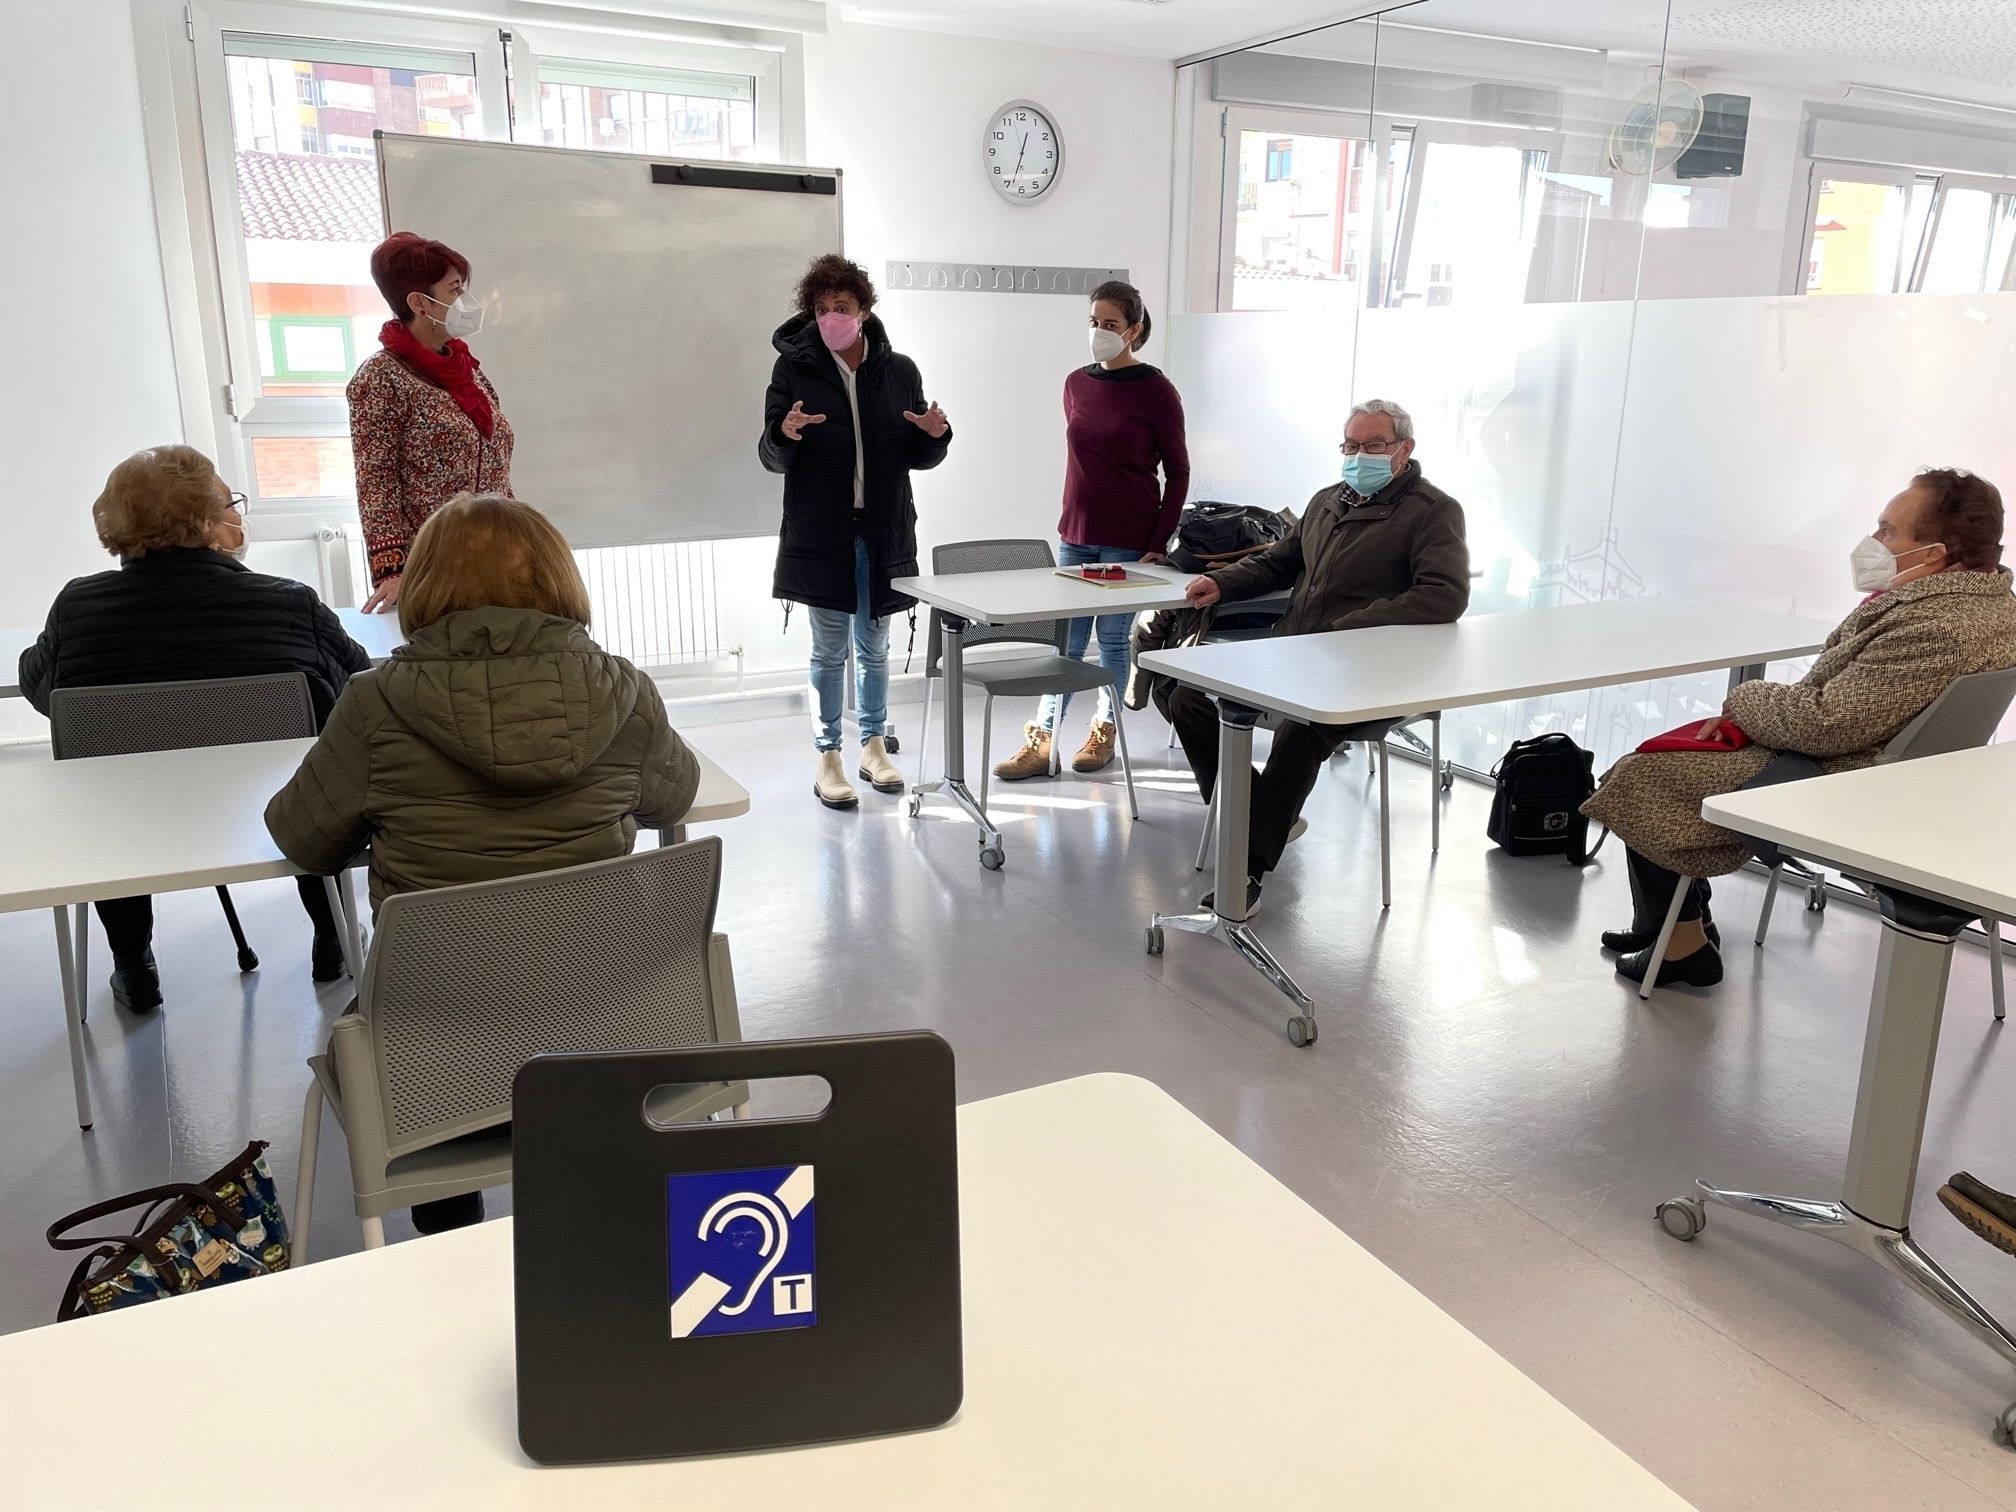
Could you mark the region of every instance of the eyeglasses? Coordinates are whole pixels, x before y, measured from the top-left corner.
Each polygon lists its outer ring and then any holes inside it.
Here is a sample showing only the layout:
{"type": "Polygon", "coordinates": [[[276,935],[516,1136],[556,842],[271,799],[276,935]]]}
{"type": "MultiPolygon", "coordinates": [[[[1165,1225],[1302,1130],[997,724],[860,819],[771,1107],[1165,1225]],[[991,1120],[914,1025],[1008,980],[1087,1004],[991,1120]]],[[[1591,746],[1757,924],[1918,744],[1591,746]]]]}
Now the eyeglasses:
{"type": "Polygon", "coordinates": [[[1347,456],[1360,454],[1385,455],[1392,453],[1405,443],[1398,441],[1375,441],[1362,443],[1347,441],[1340,444],[1340,452],[1347,456]]]}
{"type": "Polygon", "coordinates": [[[233,491],[229,497],[230,507],[243,517],[249,512],[249,500],[245,494],[233,491]]]}

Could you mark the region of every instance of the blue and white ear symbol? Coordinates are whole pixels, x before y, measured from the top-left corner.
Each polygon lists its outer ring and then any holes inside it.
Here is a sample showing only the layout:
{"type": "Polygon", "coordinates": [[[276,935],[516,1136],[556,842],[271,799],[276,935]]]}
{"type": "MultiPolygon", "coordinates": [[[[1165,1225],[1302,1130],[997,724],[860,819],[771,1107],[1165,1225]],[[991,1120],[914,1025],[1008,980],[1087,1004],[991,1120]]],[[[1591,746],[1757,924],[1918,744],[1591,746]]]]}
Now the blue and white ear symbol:
{"type": "Polygon", "coordinates": [[[723,1316],[737,1316],[748,1309],[762,1286],[781,1261],[789,1245],[789,1220],[781,1206],[771,1198],[759,1193],[745,1191],[724,1196],[707,1209],[700,1222],[697,1235],[703,1242],[725,1231],[731,1223],[744,1218],[754,1220],[761,1230],[760,1253],[766,1261],[737,1303],[718,1309],[723,1316]]]}

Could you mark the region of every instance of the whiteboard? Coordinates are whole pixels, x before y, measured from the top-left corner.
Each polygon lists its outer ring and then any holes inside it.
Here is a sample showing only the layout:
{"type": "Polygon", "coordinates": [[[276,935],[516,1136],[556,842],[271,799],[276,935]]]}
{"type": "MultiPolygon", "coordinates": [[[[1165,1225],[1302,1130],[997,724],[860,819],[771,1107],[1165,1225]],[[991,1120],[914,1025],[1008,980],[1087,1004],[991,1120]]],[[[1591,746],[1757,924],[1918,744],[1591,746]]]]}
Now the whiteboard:
{"type": "Polygon", "coordinates": [[[781,483],[756,458],[764,394],[776,356],[770,335],[792,312],[792,296],[809,260],[843,245],[838,173],[380,133],[377,142],[386,226],[440,240],[471,260],[470,292],[485,305],[482,331],[469,342],[515,431],[512,492],[546,511],[575,547],[767,535],[779,528],[781,483]],[[654,164],[663,176],[734,182],[654,182],[654,164]],[[809,181],[831,192],[802,192],[809,181]]]}

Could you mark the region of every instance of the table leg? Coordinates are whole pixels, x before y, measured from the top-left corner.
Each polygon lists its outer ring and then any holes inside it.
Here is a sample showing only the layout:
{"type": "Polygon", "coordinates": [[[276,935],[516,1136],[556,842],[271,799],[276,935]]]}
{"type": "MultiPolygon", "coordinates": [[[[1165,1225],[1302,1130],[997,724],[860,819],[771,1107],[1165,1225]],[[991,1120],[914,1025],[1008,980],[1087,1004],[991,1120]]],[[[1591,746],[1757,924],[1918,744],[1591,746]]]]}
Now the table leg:
{"type": "Polygon", "coordinates": [[[354,985],[362,982],[365,957],[355,891],[354,871],[346,871],[339,877],[325,877],[324,882],[332,907],[341,921],[344,931],[343,945],[346,965],[354,985]]]}
{"type": "Polygon", "coordinates": [[[1001,832],[994,826],[967,786],[964,764],[964,746],[963,619],[941,613],[942,637],[941,672],[946,693],[943,717],[944,760],[941,778],[933,782],[920,782],[913,786],[909,809],[912,818],[920,815],[924,796],[942,792],[973,820],[979,829],[980,863],[989,870],[1000,870],[1005,860],[1001,832]]]}
{"type": "Polygon", "coordinates": [[[1763,679],[1767,670],[1767,663],[1754,663],[1730,668],[1728,674],[1728,686],[1731,691],[1744,682],[1763,679]]]}
{"type": "MultiPolygon", "coordinates": [[[[73,940],[68,907],[59,905],[53,911],[58,950],[60,978],[79,1129],[88,1130],[94,1125],[85,1069],[81,1013],[84,986],[77,976],[73,954],[73,940]]],[[[88,904],[79,903],[78,908],[89,908],[88,904]]]]}
{"type": "Polygon", "coordinates": [[[1806,1199],[1725,1189],[1697,1181],[1698,1195],[1672,1199],[1658,1207],[1659,1221],[1675,1237],[1692,1240],[1706,1224],[1705,1203],[1714,1203],[1830,1239],[1865,1256],[1904,1281],[1976,1333],[2011,1362],[2016,1364],[2016,1337],[1943,1270],[1910,1236],[1909,1222],[1953,943],[1974,916],[1881,886],[1876,891],[1884,922],[1842,1194],[1838,1200],[1806,1199]]]}
{"type": "Polygon", "coordinates": [[[1220,703],[1218,783],[1215,795],[1215,857],[1213,910],[1179,915],[1153,914],[1147,930],[1148,954],[1162,954],[1165,928],[1215,938],[1232,947],[1258,973],[1291,1000],[1298,1010],[1286,1023],[1288,1038],[1300,1048],[1313,1043],[1318,1035],[1311,1000],[1247,925],[1247,853],[1250,823],[1252,736],[1259,712],[1227,701],[1220,703]]]}

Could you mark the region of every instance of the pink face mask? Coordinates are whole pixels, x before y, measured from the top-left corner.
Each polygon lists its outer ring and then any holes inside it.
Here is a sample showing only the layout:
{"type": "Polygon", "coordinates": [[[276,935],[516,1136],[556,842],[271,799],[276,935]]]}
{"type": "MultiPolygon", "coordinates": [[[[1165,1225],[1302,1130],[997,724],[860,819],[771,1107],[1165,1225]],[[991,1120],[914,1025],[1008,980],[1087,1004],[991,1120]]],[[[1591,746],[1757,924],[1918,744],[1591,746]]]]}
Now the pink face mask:
{"type": "Polygon", "coordinates": [[[860,338],[863,319],[857,315],[834,312],[817,317],[817,323],[822,340],[828,349],[834,352],[843,352],[852,348],[860,338]]]}

